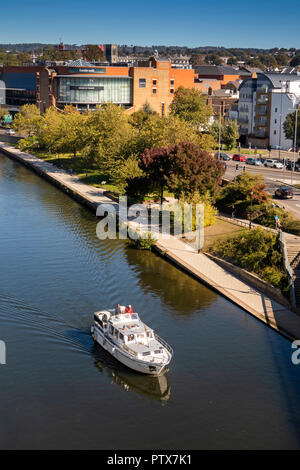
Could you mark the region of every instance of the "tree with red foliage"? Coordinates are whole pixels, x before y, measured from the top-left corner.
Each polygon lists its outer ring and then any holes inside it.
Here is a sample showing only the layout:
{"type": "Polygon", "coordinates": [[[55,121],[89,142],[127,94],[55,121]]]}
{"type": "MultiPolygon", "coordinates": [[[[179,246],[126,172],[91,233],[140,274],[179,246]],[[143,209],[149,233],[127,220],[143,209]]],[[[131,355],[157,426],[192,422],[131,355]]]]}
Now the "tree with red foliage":
{"type": "Polygon", "coordinates": [[[221,184],[223,175],[225,171],[224,165],[208,152],[202,149],[195,144],[187,142],[182,142],[168,148],[168,154],[170,161],[176,162],[175,169],[170,175],[168,182],[169,189],[172,190],[177,198],[188,198],[197,192],[201,195],[209,194],[213,198],[221,184]]]}
{"type": "Polygon", "coordinates": [[[184,142],[164,148],[158,148],[146,149],[140,157],[139,165],[146,175],[152,190],[158,190],[160,195],[161,203],[163,202],[163,192],[167,188],[173,192],[177,198],[188,197],[193,195],[196,191],[200,194],[207,194],[208,191],[212,197],[214,196],[221,182],[225,169],[221,162],[195,144],[184,142]]]}
{"type": "Polygon", "coordinates": [[[169,185],[170,179],[172,174],[175,170],[176,163],[173,156],[169,154],[168,149],[166,148],[158,148],[145,149],[144,153],[140,156],[139,166],[144,172],[147,176],[149,184],[150,185],[149,190],[158,191],[160,195],[161,205],[163,201],[163,193],[165,188],[169,185]]]}

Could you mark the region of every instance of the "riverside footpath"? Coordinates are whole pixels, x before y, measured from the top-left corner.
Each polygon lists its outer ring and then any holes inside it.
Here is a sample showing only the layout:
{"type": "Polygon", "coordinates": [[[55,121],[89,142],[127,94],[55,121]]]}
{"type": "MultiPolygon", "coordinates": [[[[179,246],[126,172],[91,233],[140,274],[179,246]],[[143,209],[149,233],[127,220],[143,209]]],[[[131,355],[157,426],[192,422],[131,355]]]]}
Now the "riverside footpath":
{"type": "MultiPolygon", "coordinates": [[[[183,270],[219,293],[291,341],[300,338],[300,316],[293,312],[285,305],[275,300],[256,287],[247,283],[238,276],[218,264],[209,257],[202,253],[198,253],[193,247],[173,236],[166,238],[159,237],[156,242],[155,247],[160,254],[183,270]]],[[[118,209],[118,203],[106,194],[105,190],[82,183],[78,177],[56,167],[50,163],[44,161],[31,154],[22,152],[0,141],[0,151],[10,158],[23,164],[37,173],[95,212],[100,204],[114,204],[118,209]]],[[[129,222],[134,228],[134,223],[129,222]]]]}

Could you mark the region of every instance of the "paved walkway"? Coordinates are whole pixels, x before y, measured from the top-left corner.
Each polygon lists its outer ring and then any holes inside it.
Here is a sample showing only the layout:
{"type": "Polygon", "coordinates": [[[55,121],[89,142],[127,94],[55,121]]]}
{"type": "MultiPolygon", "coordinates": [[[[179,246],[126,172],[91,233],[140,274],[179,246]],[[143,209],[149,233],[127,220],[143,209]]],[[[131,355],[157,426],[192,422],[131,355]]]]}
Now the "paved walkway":
{"type": "Polygon", "coordinates": [[[25,164],[39,173],[73,192],[75,192],[84,198],[96,208],[98,204],[112,204],[116,205],[118,204],[109,197],[105,195],[105,189],[98,188],[82,183],[78,177],[47,162],[31,154],[22,152],[14,148],[3,142],[0,142],[0,148],[3,152],[25,164]]]}
{"type": "Polygon", "coordinates": [[[203,254],[199,254],[192,248],[188,245],[174,237],[167,240],[159,240],[157,244],[158,248],[167,257],[193,275],[215,289],[217,291],[265,323],[291,340],[300,338],[300,317],[282,305],[270,298],[261,291],[250,286],[231,273],[230,273],[203,254]]]}
{"type": "MultiPolygon", "coordinates": [[[[173,262],[226,297],[251,314],[291,340],[300,339],[300,317],[257,289],[251,287],[246,283],[220,266],[203,254],[199,254],[189,245],[174,237],[170,236],[166,239],[160,237],[157,242],[157,249],[173,262]]],[[[76,177],[30,154],[25,153],[0,142],[0,148],[11,157],[25,164],[53,182],[59,184],[62,188],[80,195],[81,199],[88,202],[95,209],[100,204],[118,204],[104,194],[105,190],[92,187],[83,183],[76,177]]]]}

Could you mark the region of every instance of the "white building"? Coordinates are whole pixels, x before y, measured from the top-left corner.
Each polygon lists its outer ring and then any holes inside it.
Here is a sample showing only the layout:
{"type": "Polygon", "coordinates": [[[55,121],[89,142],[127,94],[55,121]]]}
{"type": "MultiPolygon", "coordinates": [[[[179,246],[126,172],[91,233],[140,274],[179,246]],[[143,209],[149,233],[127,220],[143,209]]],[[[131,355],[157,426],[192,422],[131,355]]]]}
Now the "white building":
{"type": "Polygon", "coordinates": [[[277,148],[281,147],[282,149],[287,150],[293,147],[293,140],[286,138],[283,126],[286,119],[287,115],[298,109],[300,102],[300,75],[299,77],[299,81],[288,82],[284,84],[283,89],[273,89],[271,92],[271,104],[269,132],[269,145],[273,148],[277,148]]]}
{"type": "Polygon", "coordinates": [[[296,74],[266,73],[257,73],[257,78],[248,78],[243,81],[239,89],[238,119],[239,123],[241,139],[245,143],[251,143],[257,146],[266,147],[270,145],[275,148],[280,147],[285,150],[290,149],[294,143],[290,140],[286,139],[283,126],[287,115],[292,112],[300,103],[300,76],[296,74]]]}

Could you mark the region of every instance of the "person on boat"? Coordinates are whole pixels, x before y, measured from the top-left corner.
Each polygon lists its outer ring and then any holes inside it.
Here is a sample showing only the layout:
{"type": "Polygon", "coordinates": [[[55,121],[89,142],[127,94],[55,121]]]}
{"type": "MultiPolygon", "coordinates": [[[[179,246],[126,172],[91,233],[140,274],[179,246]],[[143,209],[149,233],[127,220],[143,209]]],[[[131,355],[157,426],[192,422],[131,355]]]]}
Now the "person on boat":
{"type": "Polygon", "coordinates": [[[120,304],[117,304],[115,308],[115,315],[121,314],[121,309],[120,304]]]}
{"type": "Polygon", "coordinates": [[[125,309],[125,313],[129,313],[132,314],[133,312],[132,306],[129,304],[125,309]]]}

